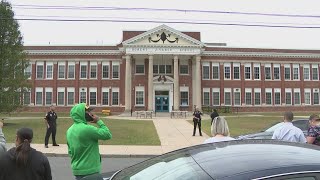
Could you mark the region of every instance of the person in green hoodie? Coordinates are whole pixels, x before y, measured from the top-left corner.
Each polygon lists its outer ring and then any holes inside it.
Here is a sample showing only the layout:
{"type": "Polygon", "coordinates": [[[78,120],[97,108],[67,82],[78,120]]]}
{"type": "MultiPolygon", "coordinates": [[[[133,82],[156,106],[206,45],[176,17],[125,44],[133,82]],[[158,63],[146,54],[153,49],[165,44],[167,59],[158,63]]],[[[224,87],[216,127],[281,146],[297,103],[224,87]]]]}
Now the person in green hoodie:
{"type": "Polygon", "coordinates": [[[67,137],[68,153],[71,159],[71,166],[73,173],[77,180],[89,175],[100,174],[101,166],[101,157],[99,151],[99,147],[98,140],[107,140],[112,138],[112,135],[109,129],[99,117],[91,113],[85,103],[81,103],[74,106],[71,110],[70,115],[74,123],[67,131],[66,135],[67,137]],[[92,116],[90,123],[96,123],[98,127],[96,127],[88,123],[86,119],[86,112],[92,116]]]}

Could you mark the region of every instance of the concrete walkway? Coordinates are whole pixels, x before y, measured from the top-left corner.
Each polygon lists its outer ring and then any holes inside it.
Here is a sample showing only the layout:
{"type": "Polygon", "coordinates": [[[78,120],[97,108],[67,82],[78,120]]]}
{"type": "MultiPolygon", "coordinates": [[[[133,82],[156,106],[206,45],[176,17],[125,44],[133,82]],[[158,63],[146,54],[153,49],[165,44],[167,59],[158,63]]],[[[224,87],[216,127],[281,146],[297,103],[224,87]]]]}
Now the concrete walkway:
{"type": "MultiPolygon", "coordinates": [[[[157,117],[148,120],[152,120],[154,124],[160,140],[162,146],[146,146],[124,145],[100,145],[100,152],[102,156],[114,157],[121,156],[132,157],[147,156],[151,156],[158,155],[172,151],[178,149],[190,146],[203,143],[205,139],[209,138],[209,136],[202,132],[203,136],[199,136],[199,132],[197,128],[196,136],[192,136],[193,130],[193,125],[186,121],[189,119],[170,119],[170,117],[157,117]]],[[[49,145],[49,148],[44,148],[44,144],[32,144],[32,147],[40,151],[49,156],[67,156],[67,144],[62,144],[58,147],[54,147],[49,145]]],[[[107,118],[114,119],[120,119],[141,120],[140,118],[138,119],[135,117],[120,117],[115,116],[107,118]]],[[[12,144],[8,144],[8,149],[14,145],[12,144]]]]}

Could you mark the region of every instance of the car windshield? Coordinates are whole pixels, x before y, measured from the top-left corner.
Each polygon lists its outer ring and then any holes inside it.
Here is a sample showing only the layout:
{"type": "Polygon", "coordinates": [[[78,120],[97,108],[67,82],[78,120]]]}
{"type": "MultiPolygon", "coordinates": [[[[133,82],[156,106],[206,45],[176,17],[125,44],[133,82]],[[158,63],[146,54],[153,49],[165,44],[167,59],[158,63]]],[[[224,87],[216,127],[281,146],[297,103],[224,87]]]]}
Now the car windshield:
{"type": "Polygon", "coordinates": [[[170,153],[154,158],[148,160],[142,163],[132,166],[121,171],[112,178],[112,180],[117,179],[135,180],[136,179],[160,179],[164,180],[179,179],[188,179],[192,180],[197,179],[211,179],[199,166],[190,155],[186,150],[181,151],[177,151],[170,153]]]}
{"type": "Polygon", "coordinates": [[[279,123],[278,123],[265,130],[265,132],[274,132],[275,130],[276,129],[284,124],[283,122],[279,123]]]}

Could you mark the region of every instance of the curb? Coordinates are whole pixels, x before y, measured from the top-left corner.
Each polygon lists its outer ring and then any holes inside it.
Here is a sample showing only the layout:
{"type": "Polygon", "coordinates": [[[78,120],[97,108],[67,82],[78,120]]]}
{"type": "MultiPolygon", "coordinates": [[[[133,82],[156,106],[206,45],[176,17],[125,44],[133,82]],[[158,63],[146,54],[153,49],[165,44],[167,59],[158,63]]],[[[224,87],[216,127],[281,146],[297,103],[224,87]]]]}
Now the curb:
{"type": "MultiPolygon", "coordinates": [[[[101,154],[101,157],[104,158],[152,158],[158,156],[160,155],[134,155],[136,154],[127,155],[111,154],[101,154]]],[[[43,153],[45,156],[50,157],[69,157],[69,155],[68,154],[64,154],[48,153],[43,153]]]]}

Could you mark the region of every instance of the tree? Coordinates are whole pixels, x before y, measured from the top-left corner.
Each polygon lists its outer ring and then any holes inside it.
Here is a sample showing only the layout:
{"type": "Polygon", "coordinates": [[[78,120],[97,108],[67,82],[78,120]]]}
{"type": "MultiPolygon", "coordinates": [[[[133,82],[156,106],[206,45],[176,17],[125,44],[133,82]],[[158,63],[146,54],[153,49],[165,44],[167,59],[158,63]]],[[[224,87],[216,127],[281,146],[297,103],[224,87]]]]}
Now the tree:
{"type": "Polygon", "coordinates": [[[9,113],[18,109],[23,105],[22,96],[26,92],[30,86],[27,80],[28,77],[25,75],[24,70],[28,67],[29,63],[27,59],[24,50],[23,43],[23,39],[21,34],[19,30],[19,26],[18,22],[14,18],[14,13],[12,10],[11,4],[3,0],[0,3],[0,113],[3,112],[9,113]]]}

